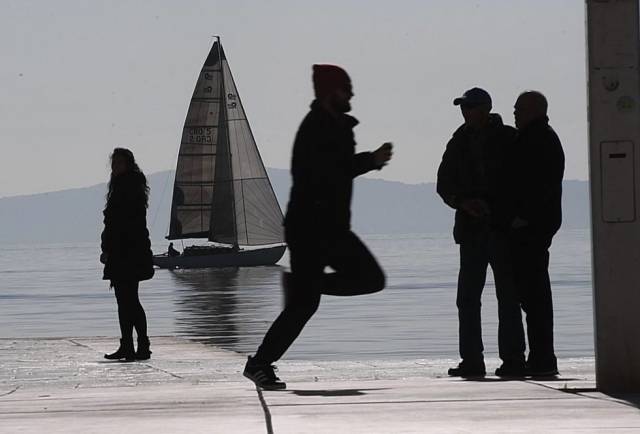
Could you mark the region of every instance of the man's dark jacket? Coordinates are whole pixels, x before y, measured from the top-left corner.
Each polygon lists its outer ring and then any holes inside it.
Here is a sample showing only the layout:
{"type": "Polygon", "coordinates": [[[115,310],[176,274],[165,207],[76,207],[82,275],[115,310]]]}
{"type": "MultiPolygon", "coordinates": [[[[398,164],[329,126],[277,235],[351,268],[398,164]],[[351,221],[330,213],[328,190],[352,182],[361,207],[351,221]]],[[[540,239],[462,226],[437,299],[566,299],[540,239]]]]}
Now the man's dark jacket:
{"type": "Polygon", "coordinates": [[[333,237],[350,230],[350,210],[354,177],[376,168],[372,152],[355,153],[355,143],[353,129],[358,123],[357,119],[345,114],[333,115],[320,106],[319,101],[314,101],[309,112],[301,123],[294,142],[291,171],[293,180],[285,222],[287,236],[302,237],[333,237]]]}
{"type": "Polygon", "coordinates": [[[145,181],[142,174],[131,171],[115,177],[111,180],[112,190],[104,212],[104,229],[101,236],[101,247],[107,258],[104,268],[103,279],[115,281],[138,281],[150,279],[154,273],[149,235],[146,225],[146,202],[145,181]]]}
{"type": "Polygon", "coordinates": [[[437,174],[437,192],[450,207],[456,209],[454,231],[454,238],[457,244],[474,237],[479,231],[486,231],[490,226],[501,229],[506,229],[508,222],[509,201],[504,196],[504,191],[500,183],[504,180],[505,160],[516,138],[516,129],[504,125],[499,115],[491,113],[488,125],[480,132],[475,132],[463,124],[456,130],[447,145],[437,174]],[[459,208],[461,202],[469,199],[482,199],[488,203],[491,215],[487,218],[475,218],[459,208]],[[473,146],[481,146],[479,152],[470,148],[473,146]],[[476,138],[477,133],[482,138],[476,138]]]}
{"type": "Polygon", "coordinates": [[[555,132],[548,123],[549,119],[545,116],[531,123],[519,131],[510,168],[510,178],[514,181],[509,184],[512,190],[513,204],[513,215],[527,221],[528,225],[524,230],[532,236],[550,240],[560,227],[562,221],[561,200],[565,158],[560,140],[555,132]]]}

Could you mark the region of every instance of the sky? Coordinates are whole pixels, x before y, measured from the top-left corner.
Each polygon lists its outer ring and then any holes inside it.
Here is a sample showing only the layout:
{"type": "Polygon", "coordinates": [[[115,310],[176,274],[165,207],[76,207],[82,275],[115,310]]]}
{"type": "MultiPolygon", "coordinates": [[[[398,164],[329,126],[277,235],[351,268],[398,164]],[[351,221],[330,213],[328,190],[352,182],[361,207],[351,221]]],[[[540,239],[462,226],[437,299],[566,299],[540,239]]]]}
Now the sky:
{"type": "Polygon", "coordinates": [[[352,77],[355,94],[352,113],[361,121],[355,132],[359,150],[370,150],[389,140],[395,144],[395,157],[387,168],[368,176],[411,183],[433,182],[446,142],[462,120],[459,110],[451,100],[473,86],[485,87],[493,96],[494,110],[513,125],[513,104],[520,91],[533,88],[546,94],[550,105],[549,116],[563,143],[566,155],[565,179],[588,179],[584,0],[327,0],[323,1],[165,0],[126,1],[120,0],[3,0],[0,18],[0,150],[0,197],[28,194],[92,185],[108,180],[108,155],[115,146],[130,147],[146,173],[174,168],[184,119],[195,82],[215,35],[220,35],[241,97],[265,164],[269,167],[288,168],[293,137],[312,99],[311,64],[332,63],[343,66],[352,77]]]}

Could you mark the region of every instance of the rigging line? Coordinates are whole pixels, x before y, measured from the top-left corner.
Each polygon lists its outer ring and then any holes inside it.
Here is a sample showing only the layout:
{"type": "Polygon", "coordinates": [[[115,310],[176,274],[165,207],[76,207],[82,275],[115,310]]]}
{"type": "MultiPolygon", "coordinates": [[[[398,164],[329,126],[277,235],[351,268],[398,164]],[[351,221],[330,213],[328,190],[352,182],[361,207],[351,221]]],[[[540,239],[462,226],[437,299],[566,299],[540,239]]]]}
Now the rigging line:
{"type": "MultiPolygon", "coordinates": [[[[250,150],[253,151],[258,152],[255,142],[249,140],[248,141],[246,131],[251,128],[246,117],[245,109],[240,101],[239,106],[245,116],[245,117],[239,125],[235,125],[234,128],[236,133],[236,137],[237,143],[243,143],[242,152],[243,150],[243,158],[238,160],[241,162],[245,162],[242,169],[249,169],[249,172],[252,177],[256,175],[255,174],[252,165],[254,161],[250,157],[250,150]],[[243,140],[240,142],[240,137],[243,140]]],[[[238,95],[238,91],[236,87],[236,95],[238,95]]],[[[240,152],[240,148],[238,151],[240,152]]]]}

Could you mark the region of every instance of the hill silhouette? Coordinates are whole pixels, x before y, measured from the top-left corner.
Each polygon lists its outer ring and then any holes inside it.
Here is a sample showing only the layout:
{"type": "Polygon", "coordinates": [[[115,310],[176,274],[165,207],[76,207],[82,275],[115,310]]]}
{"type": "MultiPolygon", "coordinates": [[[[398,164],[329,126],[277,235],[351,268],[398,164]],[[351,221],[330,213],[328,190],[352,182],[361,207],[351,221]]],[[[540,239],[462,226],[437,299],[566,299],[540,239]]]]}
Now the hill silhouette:
{"type": "MultiPolygon", "coordinates": [[[[107,183],[87,187],[30,195],[0,198],[0,243],[48,243],[98,241],[102,226],[102,212],[107,183]]],[[[453,211],[444,205],[436,193],[434,183],[411,184],[368,178],[358,178],[355,183],[353,207],[353,228],[361,234],[400,234],[446,232],[452,231],[453,211]]],[[[148,220],[152,240],[162,240],[167,233],[171,193],[173,186],[173,171],[164,171],[148,175],[151,192],[148,220]]],[[[565,181],[563,199],[564,229],[588,228],[589,220],[588,181],[565,181]]],[[[281,207],[285,209],[290,186],[290,175],[286,169],[267,169],[281,207]]]]}

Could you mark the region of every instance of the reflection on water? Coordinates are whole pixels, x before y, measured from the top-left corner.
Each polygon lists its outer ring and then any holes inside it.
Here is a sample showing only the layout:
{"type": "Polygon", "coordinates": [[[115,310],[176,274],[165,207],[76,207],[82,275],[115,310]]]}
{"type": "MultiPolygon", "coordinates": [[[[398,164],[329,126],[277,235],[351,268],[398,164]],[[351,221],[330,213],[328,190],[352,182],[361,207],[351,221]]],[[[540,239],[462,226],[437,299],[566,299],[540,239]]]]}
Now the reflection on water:
{"type": "Polygon", "coordinates": [[[176,280],[176,287],[181,288],[175,292],[176,329],[180,333],[203,339],[207,342],[227,347],[233,347],[238,341],[236,324],[233,317],[236,312],[236,294],[238,271],[237,267],[219,270],[196,270],[176,271],[171,273],[171,277],[176,280]]]}
{"type": "Polygon", "coordinates": [[[175,280],[175,325],[177,334],[187,336],[201,342],[215,345],[232,351],[250,352],[258,345],[267,324],[274,319],[279,306],[274,296],[279,290],[281,267],[277,266],[264,267],[187,270],[170,271],[171,278],[175,280]]]}

